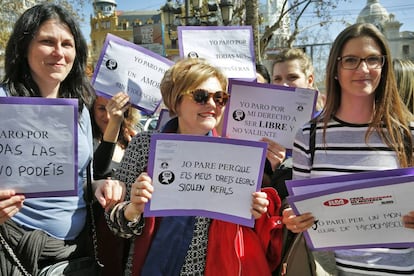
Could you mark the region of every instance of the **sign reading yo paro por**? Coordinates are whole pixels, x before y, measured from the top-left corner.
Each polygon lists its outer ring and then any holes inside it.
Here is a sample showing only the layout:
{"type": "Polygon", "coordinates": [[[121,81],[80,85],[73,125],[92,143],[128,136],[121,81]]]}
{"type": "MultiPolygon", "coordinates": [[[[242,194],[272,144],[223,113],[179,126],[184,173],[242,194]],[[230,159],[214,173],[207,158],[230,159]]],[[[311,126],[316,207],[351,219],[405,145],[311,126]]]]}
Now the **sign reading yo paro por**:
{"type": "Polygon", "coordinates": [[[3,120],[0,130],[0,189],[13,189],[18,193],[23,193],[27,197],[60,196],[72,196],[77,195],[77,138],[78,104],[77,100],[71,99],[56,99],[13,97],[0,97],[0,116],[8,120],[3,120]]]}
{"type": "Polygon", "coordinates": [[[145,48],[108,33],[92,79],[92,83],[98,94],[113,96],[121,90],[128,94],[132,105],[148,114],[153,114],[162,101],[160,89],[160,83],[165,73],[173,63],[173,62],[145,48]]]}
{"type": "Polygon", "coordinates": [[[253,34],[251,26],[178,26],[178,39],[180,54],[181,57],[196,57],[203,58],[222,71],[229,78],[252,80],[256,79],[255,59],[253,41],[253,34]]]}

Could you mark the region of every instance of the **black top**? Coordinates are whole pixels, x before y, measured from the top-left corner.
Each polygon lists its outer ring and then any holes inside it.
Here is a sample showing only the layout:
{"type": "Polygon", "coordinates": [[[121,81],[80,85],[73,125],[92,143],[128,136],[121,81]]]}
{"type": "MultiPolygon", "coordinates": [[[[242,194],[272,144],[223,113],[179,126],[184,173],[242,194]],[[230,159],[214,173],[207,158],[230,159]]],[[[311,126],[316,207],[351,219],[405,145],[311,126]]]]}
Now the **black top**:
{"type": "Polygon", "coordinates": [[[116,143],[110,142],[102,141],[95,150],[94,155],[93,169],[94,173],[94,179],[98,180],[99,179],[105,179],[112,176],[114,170],[118,168],[120,163],[113,161],[112,159],[116,145],[116,143]]]}

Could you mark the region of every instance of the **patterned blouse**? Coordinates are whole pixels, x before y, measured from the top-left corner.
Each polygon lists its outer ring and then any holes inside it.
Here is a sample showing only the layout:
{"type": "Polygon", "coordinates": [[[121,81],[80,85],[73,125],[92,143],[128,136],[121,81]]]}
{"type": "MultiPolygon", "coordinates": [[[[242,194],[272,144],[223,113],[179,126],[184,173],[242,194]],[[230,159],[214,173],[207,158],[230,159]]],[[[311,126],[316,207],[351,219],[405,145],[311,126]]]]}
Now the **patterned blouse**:
{"type": "MultiPolygon", "coordinates": [[[[132,274],[132,269],[135,237],[141,234],[144,226],[144,220],[142,219],[132,222],[125,219],[124,214],[124,210],[129,203],[131,186],[135,181],[139,174],[146,171],[149,152],[151,135],[156,132],[150,131],[140,133],[132,139],[127,148],[119,169],[116,174],[116,179],[123,181],[126,185],[126,200],[118,204],[108,213],[106,213],[106,218],[109,228],[117,235],[121,237],[130,239],[130,248],[124,275],[128,276],[132,274]]],[[[208,235],[208,230],[210,223],[210,219],[202,217],[196,217],[192,239],[183,264],[180,275],[203,275],[205,266],[206,258],[208,235]]]]}

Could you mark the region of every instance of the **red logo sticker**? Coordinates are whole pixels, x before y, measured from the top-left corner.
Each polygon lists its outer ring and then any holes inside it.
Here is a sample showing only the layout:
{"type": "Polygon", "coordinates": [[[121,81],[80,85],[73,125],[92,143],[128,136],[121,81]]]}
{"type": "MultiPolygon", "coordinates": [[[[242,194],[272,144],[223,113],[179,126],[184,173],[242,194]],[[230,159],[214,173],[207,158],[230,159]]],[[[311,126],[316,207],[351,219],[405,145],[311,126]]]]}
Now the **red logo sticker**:
{"type": "Polygon", "coordinates": [[[350,201],[346,199],[337,198],[339,199],[332,199],[324,202],[323,204],[326,206],[340,206],[345,205],[350,201]]]}

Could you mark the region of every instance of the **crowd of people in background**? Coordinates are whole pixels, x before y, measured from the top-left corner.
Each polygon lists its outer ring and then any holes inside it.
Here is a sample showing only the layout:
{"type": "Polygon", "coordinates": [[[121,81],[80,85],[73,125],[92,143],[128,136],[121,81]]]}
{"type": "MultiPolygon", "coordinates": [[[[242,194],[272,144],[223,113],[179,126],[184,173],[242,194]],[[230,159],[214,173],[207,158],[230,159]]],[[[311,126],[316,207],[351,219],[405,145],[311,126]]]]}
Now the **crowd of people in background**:
{"type": "MultiPolygon", "coordinates": [[[[360,23],[349,26],[338,35],[331,48],[325,74],[325,91],[319,91],[314,117],[296,132],[292,155],[276,141],[264,136],[261,141],[267,143],[266,160],[261,190],[251,195],[251,214],[255,221],[255,227],[249,227],[200,216],[143,217],[144,208],[155,192],[151,177],[147,173],[151,136],[156,132],[221,137],[222,119],[229,97],[227,76],[202,58],[184,58],[176,62],[165,74],[160,84],[163,101],[172,118],[160,130],[144,131],[140,128],[140,111],[131,105],[129,96],[122,91],[111,97],[96,94],[86,73],[87,45],[74,18],[60,5],[45,3],[29,8],[16,22],[5,51],[5,76],[0,87],[0,97],[76,98],[79,104],[78,117],[77,196],[28,198],[12,189],[0,189],[0,275],[36,275],[44,268],[56,262],[91,255],[92,249],[84,190],[88,172],[93,174],[92,185],[94,189],[99,258],[104,265],[102,275],[273,275],[282,258],[282,224],[293,233],[304,232],[316,223],[312,213],[296,214],[288,207],[281,211],[283,201],[288,195],[284,180],[311,178],[408,167],[414,166],[413,151],[414,119],[414,62],[407,60],[393,59],[387,41],[381,32],[372,24],[360,23]],[[312,158],[310,152],[311,123],[316,126],[315,141],[312,158]]],[[[414,248],[371,248],[314,252],[318,275],[414,275],[414,248]]],[[[264,64],[256,64],[257,82],[273,85],[312,89],[317,90],[311,58],[300,49],[286,49],[274,56],[270,72],[264,64]]],[[[414,229],[414,207],[401,218],[405,227],[414,229]]]]}

